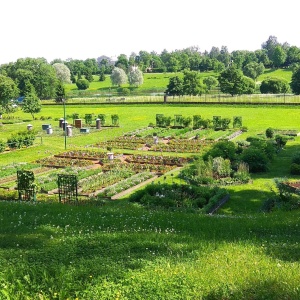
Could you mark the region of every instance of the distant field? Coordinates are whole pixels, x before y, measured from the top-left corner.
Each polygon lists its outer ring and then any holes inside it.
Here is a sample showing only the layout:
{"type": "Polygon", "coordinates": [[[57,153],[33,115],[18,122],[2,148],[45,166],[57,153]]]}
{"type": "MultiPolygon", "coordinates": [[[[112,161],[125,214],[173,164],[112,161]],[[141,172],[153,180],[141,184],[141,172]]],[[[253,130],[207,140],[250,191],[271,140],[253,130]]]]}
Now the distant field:
{"type": "Polygon", "coordinates": [[[289,69],[279,69],[275,70],[271,69],[266,69],[268,70],[265,70],[264,74],[260,75],[257,81],[259,82],[262,81],[268,77],[275,77],[284,79],[289,82],[291,81],[292,75],[292,71],[289,69]]]}
{"type": "MultiPolygon", "coordinates": [[[[144,73],[144,83],[138,88],[133,88],[132,93],[142,92],[147,93],[160,93],[164,92],[168,84],[171,77],[177,76],[182,77],[183,73],[180,72],[176,73],[144,73]]],[[[90,83],[89,89],[85,91],[78,91],[76,84],[66,84],[65,86],[67,94],[72,95],[80,94],[82,95],[95,94],[96,91],[100,95],[108,95],[112,93],[116,92],[117,87],[111,85],[110,76],[106,74],[106,78],[104,82],[99,82],[99,76],[94,75],[94,81],[90,83]]],[[[216,76],[217,74],[213,72],[204,72],[200,74],[201,78],[209,76],[216,76]]],[[[126,84],[121,86],[124,88],[130,88],[130,84],[126,84]]]]}
{"type": "MultiPolygon", "coordinates": [[[[138,88],[134,88],[131,92],[132,94],[159,93],[163,93],[167,86],[171,77],[177,76],[182,77],[184,73],[180,72],[175,73],[144,73],[144,81],[143,85],[138,88]]],[[[116,93],[117,87],[114,87],[111,85],[110,76],[106,74],[106,78],[104,82],[99,82],[99,76],[94,75],[94,81],[90,83],[89,89],[85,91],[79,91],[76,84],[65,84],[66,91],[69,96],[74,96],[78,95],[85,96],[93,95],[97,94],[99,96],[108,96],[112,94],[116,93]]],[[[267,69],[264,74],[258,77],[257,82],[261,82],[263,80],[268,77],[275,77],[282,78],[290,82],[292,75],[292,71],[289,69],[279,69],[275,70],[271,69],[267,69]]],[[[202,78],[209,76],[218,76],[218,74],[211,71],[209,72],[204,72],[200,73],[200,77],[202,78]]],[[[121,87],[126,88],[130,88],[129,84],[126,84],[121,87]]]]}

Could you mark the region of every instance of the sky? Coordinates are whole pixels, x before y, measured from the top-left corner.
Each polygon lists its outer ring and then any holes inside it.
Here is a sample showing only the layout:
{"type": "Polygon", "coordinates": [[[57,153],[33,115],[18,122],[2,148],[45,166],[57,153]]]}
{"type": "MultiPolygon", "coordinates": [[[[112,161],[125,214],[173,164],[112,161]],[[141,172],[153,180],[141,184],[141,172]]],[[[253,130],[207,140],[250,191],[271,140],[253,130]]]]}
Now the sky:
{"type": "Polygon", "coordinates": [[[240,50],[254,51],[261,48],[262,43],[268,40],[271,35],[276,37],[279,43],[288,42],[290,45],[300,47],[299,11],[300,3],[296,0],[183,0],[106,0],[2,0],[0,6],[1,15],[0,20],[0,64],[14,62],[19,58],[30,57],[34,58],[43,57],[49,62],[55,59],[79,59],[96,58],[103,55],[111,57],[116,57],[121,54],[129,55],[140,51],[155,52],[159,54],[165,49],[169,52],[197,46],[201,52],[210,51],[213,46],[218,47],[227,46],[229,51],[240,50]]]}

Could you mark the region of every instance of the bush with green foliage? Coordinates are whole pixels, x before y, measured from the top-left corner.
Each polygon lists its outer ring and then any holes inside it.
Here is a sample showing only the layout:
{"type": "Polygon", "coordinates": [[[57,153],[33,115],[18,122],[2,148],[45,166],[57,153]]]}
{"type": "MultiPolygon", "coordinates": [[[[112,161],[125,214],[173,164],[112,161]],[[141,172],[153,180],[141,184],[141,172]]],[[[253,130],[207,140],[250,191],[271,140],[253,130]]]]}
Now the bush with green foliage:
{"type": "Polygon", "coordinates": [[[117,114],[113,114],[112,116],[111,114],[112,125],[114,126],[118,126],[119,124],[119,116],[117,114]]]}
{"type": "Polygon", "coordinates": [[[98,119],[99,117],[102,126],[105,125],[106,119],[106,115],[104,114],[98,114],[98,119]]]}
{"type": "Polygon", "coordinates": [[[225,159],[229,159],[231,162],[235,160],[236,158],[236,152],[237,148],[235,143],[231,141],[219,141],[213,145],[211,149],[206,152],[203,157],[205,161],[206,160],[210,157],[214,158],[217,157],[221,157],[225,159]]]}
{"type": "Polygon", "coordinates": [[[88,80],[86,79],[78,79],[76,83],[77,88],[80,90],[84,90],[88,89],[90,84],[88,80]]]}
{"type": "Polygon", "coordinates": [[[289,84],[286,80],[279,78],[266,78],[268,79],[263,80],[260,87],[260,90],[262,94],[269,94],[267,93],[276,94],[285,93],[289,92],[289,84]]]}
{"type": "Polygon", "coordinates": [[[274,137],[274,133],[275,133],[274,129],[270,128],[267,128],[265,133],[266,137],[270,139],[274,137]]]}
{"type": "Polygon", "coordinates": [[[264,172],[268,170],[269,159],[268,158],[266,154],[258,148],[251,146],[250,147],[245,149],[242,153],[240,157],[240,160],[248,164],[249,168],[249,171],[254,173],[259,172],[264,172]]]}
{"type": "Polygon", "coordinates": [[[28,147],[29,146],[33,145],[33,143],[36,137],[36,132],[32,131],[22,131],[12,135],[7,141],[7,144],[10,149],[19,149],[24,146],[28,147]]]}
{"type": "Polygon", "coordinates": [[[120,87],[117,89],[117,93],[121,96],[128,96],[130,93],[130,89],[128,88],[120,87]]]}
{"type": "Polygon", "coordinates": [[[213,175],[213,163],[211,157],[209,157],[206,162],[201,158],[200,157],[196,157],[191,165],[181,170],[179,177],[185,180],[187,183],[196,185],[203,184],[209,184],[213,183],[214,180],[213,175]]]}
{"type": "Polygon", "coordinates": [[[297,95],[299,95],[300,93],[300,67],[298,66],[293,72],[291,81],[290,85],[293,93],[297,95]]]}
{"type": "Polygon", "coordinates": [[[101,72],[99,75],[99,81],[104,82],[106,78],[106,77],[104,73],[105,72],[101,72]]]}
{"type": "Polygon", "coordinates": [[[5,141],[1,140],[0,141],[0,153],[4,152],[6,148],[7,145],[5,141]]]}
{"type": "Polygon", "coordinates": [[[144,206],[152,208],[177,209],[184,210],[198,210],[207,213],[221,200],[229,193],[225,189],[221,189],[217,187],[208,187],[191,185],[167,184],[153,184],[147,186],[145,189],[137,191],[129,197],[129,201],[139,203],[144,206]]]}
{"type": "Polygon", "coordinates": [[[292,161],[290,169],[290,173],[294,175],[300,175],[300,151],[296,151],[292,157],[292,161]]]}

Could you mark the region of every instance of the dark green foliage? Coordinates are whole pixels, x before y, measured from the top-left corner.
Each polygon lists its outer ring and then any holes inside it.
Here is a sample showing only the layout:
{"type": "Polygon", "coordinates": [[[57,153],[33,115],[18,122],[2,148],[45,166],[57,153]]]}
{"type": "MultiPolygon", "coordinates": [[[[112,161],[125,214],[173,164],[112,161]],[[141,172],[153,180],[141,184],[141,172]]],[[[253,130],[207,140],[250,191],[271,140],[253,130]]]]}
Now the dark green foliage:
{"type": "Polygon", "coordinates": [[[89,70],[88,69],[85,73],[85,79],[89,81],[90,82],[92,82],[94,79],[91,71],[89,70]]]}
{"type": "Polygon", "coordinates": [[[102,127],[104,124],[105,126],[106,115],[104,114],[99,114],[98,117],[100,119],[102,127]]]}
{"type": "Polygon", "coordinates": [[[77,113],[73,113],[72,115],[72,119],[75,120],[75,119],[79,119],[79,114],[77,113]]]}
{"type": "Polygon", "coordinates": [[[245,149],[242,153],[240,158],[241,160],[249,165],[249,171],[254,173],[257,172],[264,172],[268,170],[268,166],[269,160],[266,154],[259,149],[260,148],[252,147],[250,146],[249,148],[245,149]]]}
{"type": "Polygon", "coordinates": [[[296,151],[292,157],[292,163],[299,164],[300,166],[300,151],[297,151],[297,153],[296,151]]]}
{"type": "Polygon", "coordinates": [[[245,94],[249,94],[253,93],[255,89],[255,85],[254,81],[250,78],[243,75],[242,71],[233,66],[231,66],[222,72],[221,72],[218,78],[220,86],[220,88],[223,93],[227,93],[233,96],[236,95],[245,94]]]}
{"type": "Polygon", "coordinates": [[[90,84],[88,80],[84,79],[80,79],[78,80],[77,80],[76,84],[79,90],[84,90],[88,89],[90,84]]]}
{"type": "Polygon", "coordinates": [[[174,97],[175,96],[181,96],[184,94],[183,89],[183,79],[177,76],[173,77],[172,76],[169,80],[169,84],[167,85],[166,94],[174,97]]]}
{"type": "Polygon", "coordinates": [[[129,199],[130,202],[137,202],[145,206],[152,208],[179,209],[189,209],[198,210],[202,209],[202,211],[206,213],[210,211],[212,207],[216,205],[221,199],[227,195],[226,190],[214,187],[201,187],[193,185],[182,185],[174,184],[170,185],[166,184],[151,184],[153,185],[148,185],[145,189],[138,191],[132,194],[129,199]]]}
{"type": "Polygon", "coordinates": [[[243,71],[244,75],[249,77],[255,80],[259,77],[258,76],[264,73],[265,68],[263,64],[264,63],[259,63],[252,61],[243,67],[243,71]]]}
{"type": "Polygon", "coordinates": [[[217,157],[221,157],[225,159],[229,159],[230,161],[234,161],[236,158],[236,148],[237,150],[235,143],[231,141],[220,141],[216,143],[212,146],[212,148],[202,157],[206,160],[210,157],[214,158],[217,157]]]}
{"type": "Polygon", "coordinates": [[[234,116],[233,119],[233,128],[241,128],[242,126],[242,117],[240,116],[234,116]]]}
{"type": "Polygon", "coordinates": [[[17,87],[17,86],[14,81],[10,78],[3,75],[0,75],[0,104],[5,112],[7,112],[11,103],[10,101],[11,99],[15,99],[18,95],[19,94],[19,90],[17,87]]]}
{"type": "Polygon", "coordinates": [[[287,93],[289,90],[289,86],[288,82],[283,79],[277,78],[268,78],[264,80],[263,80],[261,84],[260,89],[261,93],[265,94],[272,93],[272,94],[287,93]]]}
{"type": "Polygon", "coordinates": [[[199,95],[201,96],[205,91],[205,87],[200,81],[200,75],[198,71],[184,71],[183,84],[183,92],[185,95],[189,95],[194,96],[199,95]]]}
{"type": "Polygon", "coordinates": [[[224,130],[229,129],[229,125],[231,121],[231,119],[227,118],[223,118],[221,121],[222,130],[224,130]]]}
{"type": "Polygon", "coordinates": [[[18,149],[24,146],[29,147],[27,146],[33,145],[33,143],[36,137],[36,133],[33,131],[24,131],[20,132],[17,132],[19,133],[13,135],[7,140],[7,144],[10,149],[18,149]]]}
{"type": "Polygon", "coordinates": [[[91,124],[93,119],[92,118],[92,114],[85,114],[85,123],[89,125],[91,124]]]}
{"type": "Polygon", "coordinates": [[[300,93],[300,68],[295,68],[297,69],[293,72],[291,81],[290,85],[293,93],[297,95],[299,95],[300,93]]]}
{"type": "Polygon", "coordinates": [[[293,175],[300,175],[300,164],[298,163],[292,163],[290,167],[290,173],[293,175]]]}
{"type": "Polygon", "coordinates": [[[222,120],[221,116],[213,116],[213,126],[214,130],[219,130],[223,127],[222,126],[221,120],[222,120]]]}
{"type": "Polygon", "coordinates": [[[73,72],[71,72],[71,77],[70,78],[72,83],[76,83],[76,77],[75,77],[73,72]]]}
{"type": "Polygon", "coordinates": [[[276,134],[275,139],[277,146],[279,149],[285,146],[288,140],[288,137],[283,135],[277,135],[276,134]]]}
{"type": "Polygon", "coordinates": [[[99,81],[103,82],[104,80],[105,82],[106,77],[104,73],[105,72],[101,72],[99,76],[99,81]]]}
{"type": "Polygon", "coordinates": [[[65,90],[64,85],[61,81],[59,81],[56,87],[55,94],[55,101],[58,102],[58,103],[63,101],[63,99],[66,99],[66,94],[65,90]]]}
{"type": "Polygon", "coordinates": [[[119,87],[117,90],[117,91],[120,96],[128,96],[130,94],[130,90],[129,88],[119,87]]]}
{"type": "Polygon", "coordinates": [[[166,117],[162,114],[156,114],[156,126],[161,127],[167,127],[171,125],[172,118],[170,117],[166,117]]]}
{"type": "Polygon", "coordinates": [[[272,138],[274,137],[274,133],[275,133],[274,129],[270,128],[267,128],[265,133],[267,138],[271,139],[272,138]]]}
{"type": "Polygon", "coordinates": [[[197,129],[201,127],[201,121],[202,119],[200,115],[194,115],[193,118],[193,129],[197,129]]]}
{"type": "Polygon", "coordinates": [[[111,114],[112,125],[114,126],[118,126],[119,124],[119,116],[117,114],[113,114],[112,116],[111,114]]]}

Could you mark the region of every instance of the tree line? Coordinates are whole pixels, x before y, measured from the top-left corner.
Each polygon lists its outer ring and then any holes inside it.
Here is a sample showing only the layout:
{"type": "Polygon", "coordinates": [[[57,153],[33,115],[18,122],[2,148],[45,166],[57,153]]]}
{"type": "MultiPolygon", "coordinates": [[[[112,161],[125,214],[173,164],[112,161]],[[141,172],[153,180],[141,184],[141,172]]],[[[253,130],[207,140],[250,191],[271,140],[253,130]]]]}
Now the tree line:
{"type": "Polygon", "coordinates": [[[133,53],[128,57],[124,54],[120,54],[115,61],[105,55],[97,58],[89,58],[85,60],[71,59],[64,60],[56,59],[49,63],[43,58],[20,58],[16,62],[0,65],[0,98],[1,112],[8,112],[13,110],[10,100],[22,96],[24,100],[23,109],[32,115],[40,110],[40,99],[56,99],[60,101],[65,97],[64,84],[74,82],[80,90],[87,88],[88,82],[93,81],[93,75],[99,75],[99,80],[105,80],[105,75],[109,74],[113,85],[119,86],[128,81],[130,85],[137,86],[141,85],[143,78],[140,74],[147,72],[183,72],[183,77],[175,76],[171,78],[166,91],[168,95],[179,96],[184,94],[193,95],[200,95],[210,90],[215,86],[219,86],[221,92],[228,93],[232,95],[238,94],[253,93],[255,89],[255,82],[259,75],[263,73],[266,68],[290,68],[294,71],[291,83],[287,83],[282,80],[274,78],[268,79],[260,85],[261,93],[286,93],[291,89],[293,93],[300,94],[300,48],[284,43],[280,44],[275,36],[270,36],[267,41],[262,43],[261,49],[255,51],[237,50],[230,53],[226,46],[214,47],[209,51],[200,52],[199,47],[191,47],[181,50],[169,51],[165,50],[160,53],[141,51],[137,54],[133,53]],[[207,77],[201,83],[198,72],[213,71],[220,75],[216,77],[207,77]]]}

